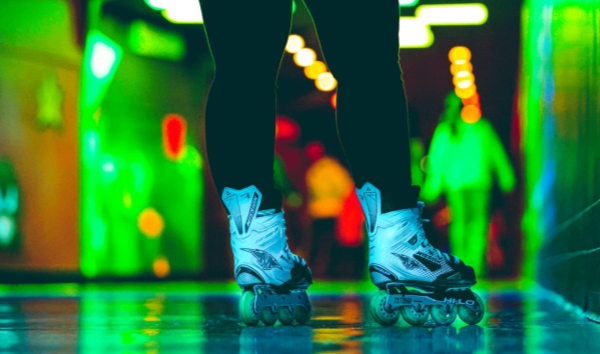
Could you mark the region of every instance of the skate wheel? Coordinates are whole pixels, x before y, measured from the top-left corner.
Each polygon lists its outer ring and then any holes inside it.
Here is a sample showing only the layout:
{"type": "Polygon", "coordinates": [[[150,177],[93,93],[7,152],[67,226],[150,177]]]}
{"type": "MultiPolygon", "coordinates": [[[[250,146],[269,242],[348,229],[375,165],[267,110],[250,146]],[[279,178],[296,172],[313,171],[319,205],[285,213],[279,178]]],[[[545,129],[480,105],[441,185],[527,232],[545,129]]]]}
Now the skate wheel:
{"type": "Polygon", "coordinates": [[[270,307],[266,307],[262,310],[260,318],[263,323],[267,326],[273,326],[276,322],[278,318],[278,314],[270,307]]]}
{"type": "Polygon", "coordinates": [[[295,314],[295,318],[298,323],[298,324],[302,325],[307,323],[310,319],[312,315],[312,307],[308,310],[301,306],[297,306],[296,309],[295,314]]]}
{"type": "Polygon", "coordinates": [[[280,306],[278,310],[278,317],[280,322],[284,325],[290,325],[293,323],[295,316],[295,312],[293,309],[293,307],[291,308],[287,306],[280,306]]]}
{"type": "Polygon", "coordinates": [[[399,317],[399,313],[398,309],[389,312],[386,308],[387,301],[389,296],[387,291],[381,290],[372,298],[370,306],[371,312],[373,317],[376,322],[383,326],[392,326],[398,321],[399,317]]]}
{"type": "Polygon", "coordinates": [[[470,325],[475,325],[479,323],[482,319],[485,313],[485,305],[483,301],[479,295],[475,293],[472,293],[475,297],[478,306],[478,310],[474,311],[468,307],[463,305],[459,305],[458,310],[458,316],[466,323],[470,325]]]}
{"type": "Polygon", "coordinates": [[[449,305],[435,305],[430,308],[430,313],[431,317],[437,324],[442,325],[448,325],[452,324],[455,320],[457,316],[457,311],[456,307],[449,305]]]}
{"type": "Polygon", "coordinates": [[[256,326],[260,319],[258,315],[254,310],[254,305],[255,295],[254,291],[244,291],[239,304],[239,312],[243,322],[248,326],[256,326]]]}
{"type": "MultiPolygon", "coordinates": [[[[421,326],[427,322],[429,315],[429,307],[425,306],[419,309],[418,309],[413,306],[402,306],[401,309],[401,313],[404,320],[408,323],[413,326],[421,326]]],[[[410,293],[418,295],[420,292],[411,289],[410,293]]]]}

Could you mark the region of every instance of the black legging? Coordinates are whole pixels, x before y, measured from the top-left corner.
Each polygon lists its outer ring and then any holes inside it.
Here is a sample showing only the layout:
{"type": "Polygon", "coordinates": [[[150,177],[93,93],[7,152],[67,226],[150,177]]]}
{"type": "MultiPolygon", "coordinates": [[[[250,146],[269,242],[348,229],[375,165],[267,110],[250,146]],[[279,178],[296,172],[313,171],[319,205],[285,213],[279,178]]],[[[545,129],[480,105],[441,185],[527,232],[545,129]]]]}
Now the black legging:
{"type": "MultiPolygon", "coordinates": [[[[358,188],[368,181],[381,190],[385,209],[391,210],[416,206],[415,188],[411,188],[409,138],[407,106],[398,55],[399,4],[397,0],[360,1],[356,0],[304,0],[316,26],[326,63],[338,82],[337,119],[338,134],[358,188]]],[[[274,189],[273,172],[276,106],[276,83],[279,69],[291,24],[292,0],[200,0],[204,19],[204,24],[216,69],[206,109],[206,144],[212,175],[219,193],[226,187],[238,189],[254,185],[265,195],[261,209],[281,208],[281,195],[274,189]]]]}

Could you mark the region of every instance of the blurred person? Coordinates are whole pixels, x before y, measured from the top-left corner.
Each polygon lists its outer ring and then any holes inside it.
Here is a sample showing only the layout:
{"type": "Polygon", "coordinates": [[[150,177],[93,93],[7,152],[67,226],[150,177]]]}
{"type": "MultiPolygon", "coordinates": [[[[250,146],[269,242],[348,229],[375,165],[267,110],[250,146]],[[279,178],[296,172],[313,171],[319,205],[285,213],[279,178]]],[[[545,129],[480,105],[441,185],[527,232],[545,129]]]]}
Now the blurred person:
{"type": "Polygon", "coordinates": [[[451,252],[473,267],[477,275],[483,275],[486,270],[485,263],[488,240],[488,230],[490,219],[490,201],[494,180],[496,179],[502,193],[509,193],[515,188],[516,180],[510,161],[492,125],[483,117],[474,123],[467,123],[461,118],[462,100],[452,91],[445,99],[445,108],[440,118],[439,124],[435,129],[427,158],[426,177],[423,189],[423,197],[426,201],[435,202],[444,194],[450,210],[449,239],[451,252]]]}
{"type": "MultiPolygon", "coordinates": [[[[369,239],[369,271],[373,282],[380,290],[373,299],[371,309],[375,320],[382,325],[391,325],[398,320],[399,312],[412,325],[422,325],[430,316],[439,324],[451,324],[458,315],[468,323],[478,323],[483,316],[484,306],[479,296],[469,290],[476,282],[474,270],[455,257],[441,252],[429,245],[421,221],[422,203],[418,202],[419,186],[412,186],[407,105],[399,58],[399,5],[397,0],[360,1],[334,0],[304,0],[315,24],[326,63],[338,82],[337,121],[338,134],[352,173],[360,203],[365,215],[369,239]],[[363,75],[355,68],[369,66],[369,75],[363,75]],[[423,290],[428,293],[408,293],[407,286],[423,290]],[[448,303],[435,299],[440,293],[448,299],[448,303]],[[427,304],[423,307],[412,307],[412,301],[427,304]],[[392,297],[391,306],[382,306],[392,297]],[[404,296],[406,301],[399,301],[398,296],[404,296]]],[[[312,274],[305,260],[290,251],[285,230],[281,193],[275,188],[273,179],[277,76],[290,30],[292,17],[292,0],[269,0],[257,2],[238,0],[201,0],[204,26],[215,65],[215,74],[206,108],[205,126],[207,155],[216,187],[221,196],[230,221],[231,246],[234,256],[234,277],[243,291],[239,308],[245,325],[272,325],[279,320],[282,324],[305,323],[310,319],[312,307],[306,291],[312,281],[312,274]]]]}

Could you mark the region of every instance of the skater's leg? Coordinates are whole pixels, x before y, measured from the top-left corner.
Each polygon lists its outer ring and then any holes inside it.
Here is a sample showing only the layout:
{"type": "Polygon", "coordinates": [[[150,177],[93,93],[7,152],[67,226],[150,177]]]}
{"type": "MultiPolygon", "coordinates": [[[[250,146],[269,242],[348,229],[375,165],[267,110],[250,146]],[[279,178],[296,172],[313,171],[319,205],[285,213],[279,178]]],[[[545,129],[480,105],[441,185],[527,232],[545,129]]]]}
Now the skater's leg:
{"type": "Polygon", "coordinates": [[[268,0],[262,1],[232,0],[201,0],[205,28],[216,70],[206,109],[206,136],[207,152],[213,179],[220,195],[225,187],[239,189],[254,185],[263,193],[263,209],[281,207],[281,197],[273,188],[273,173],[276,107],[276,78],[291,25],[291,0],[268,0]]]}
{"type": "Polygon", "coordinates": [[[466,250],[466,243],[468,240],[466,237],[467,212],[466,207],[467,199],[466,201],[467,196],[464,191],[451,191],[447,193],[448,207],[450,211],[451,219],[448,228],[448,235],[451,253],[462,259],[469,264],[466,259],[467,255],[466,250]]]}
{"type": "Polygon", "coordinates": [[[407,104],[398,55],[399,45],[399,8],[397,0],[380,0],[371,2],[339,0],[305,0],[315,22],[321,45],[327,64],[338,82],[337,115],[338,133],[358,188],[368,181],[382,192],[384,211],[416,207],[416,192],[411,186],[410,155],[407,104]]]}
{"type": "Polygon", "coordinates": [[[237,283],[244,291],[240,304],[240,314],[245,324],[256,325],[260,320],[266,325],[272,325],[278,320],[283,324],[304,323],[309,320],[312,308],[305,291],[313,279],[305,261],[292,253],[288,247],[280,194],[274,190],[273,175],[276,107],[275,82],[289,31],[291,19],[291,0],[266,0],[257,2],[242,0],[201,0],[205,27],[216,71],[206,110],[206,144],[212,175],[229,215],[231,246],[234,256],[234,272],[237,283]]]}

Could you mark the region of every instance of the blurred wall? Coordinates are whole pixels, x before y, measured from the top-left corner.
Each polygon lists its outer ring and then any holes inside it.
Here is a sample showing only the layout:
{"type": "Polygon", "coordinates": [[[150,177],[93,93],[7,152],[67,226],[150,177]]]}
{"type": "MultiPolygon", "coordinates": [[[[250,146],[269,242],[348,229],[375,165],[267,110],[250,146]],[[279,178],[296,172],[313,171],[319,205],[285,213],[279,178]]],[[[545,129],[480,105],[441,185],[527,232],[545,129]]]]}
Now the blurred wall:
{"type": "Polygon", "coordinates": [[[525,271],[527,275],[535,275],[541,284],[563,295],[570,301],[592,313],[600,314],[600,149],[598,140],[600,126],[600,1],[584,0],[528,0],[523,9],[524,23],[520,105],[519,109],[525,176],[526,211],[523,220],[525,239],[525,271]]]}
{"type": "MultiPolygon", "coordinates": [[[[67,1],[43,0],[4,0],[0,5],[0,160],[5,161],[0,184],[0,194],[6,202],[9,185],[6,175],[12,174],[18,187],[18,209],[15,220],[15,241],[0,247],[0,269],[7,271],[34,271],[49,270],[57,272],[77,272],[79,268],[79,196],[78,129],[77,108],[79,96],[79,73],[81,65],[81,51],[76,45],[71,12],[67,1]]],[[[6,232],[8,225],[3,223],[2,229],[6,232]]]]}

